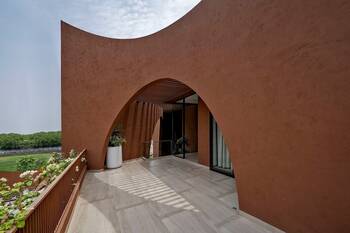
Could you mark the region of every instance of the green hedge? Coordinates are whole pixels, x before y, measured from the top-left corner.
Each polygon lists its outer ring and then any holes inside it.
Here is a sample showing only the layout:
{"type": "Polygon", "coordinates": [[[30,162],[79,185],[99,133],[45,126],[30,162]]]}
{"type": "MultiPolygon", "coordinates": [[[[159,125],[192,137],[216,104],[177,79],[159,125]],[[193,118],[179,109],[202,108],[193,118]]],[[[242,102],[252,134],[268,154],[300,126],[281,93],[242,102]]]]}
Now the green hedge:
{"type": "Polygon", "coordinates": [[[60,146],[61,144],[61,132],[57,131],[55,132],[42,132],[31,134],[24,135],[20,134],[8,133],[10,134],[0,134],[0,150],[22,149],[29,148],[34,148],[53,147],[60,146]]]}

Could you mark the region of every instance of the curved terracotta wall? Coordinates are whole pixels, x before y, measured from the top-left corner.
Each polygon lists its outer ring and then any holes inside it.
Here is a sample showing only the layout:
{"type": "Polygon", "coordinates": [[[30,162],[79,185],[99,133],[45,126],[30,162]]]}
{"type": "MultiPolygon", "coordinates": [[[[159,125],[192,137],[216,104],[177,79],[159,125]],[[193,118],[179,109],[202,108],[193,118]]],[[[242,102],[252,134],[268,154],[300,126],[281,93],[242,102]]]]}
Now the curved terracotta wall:
{"type": "Polygon", "coordinates": [[[160,78],[172,78],[187,84],[201,97],[213,114],[223,132],[231,153],[235,169],[239,199],[241,209],[288,232],[308,233],[317,232],[350,232],[350,188],[349,184],[350,158],[350,67],[350,19],[349,2],[338,0],[253,1],[237,0],[204,0],[185,17],[166,29],[144,38],[128,40],[109,39],[90,34],[62,23],[62,132],[64,150],[87,148],[90,169],[102,168],[108,135],[119,111],[136,92],[149,83],[160,78]]]}
{"type": "Polygon", "coordinates": [[[209,141],[210,135],[210,112],[209,110],[203,101],[199,98],[198,103],[198,162],[203,165],[210,166],[210,139],[209,141]]]}

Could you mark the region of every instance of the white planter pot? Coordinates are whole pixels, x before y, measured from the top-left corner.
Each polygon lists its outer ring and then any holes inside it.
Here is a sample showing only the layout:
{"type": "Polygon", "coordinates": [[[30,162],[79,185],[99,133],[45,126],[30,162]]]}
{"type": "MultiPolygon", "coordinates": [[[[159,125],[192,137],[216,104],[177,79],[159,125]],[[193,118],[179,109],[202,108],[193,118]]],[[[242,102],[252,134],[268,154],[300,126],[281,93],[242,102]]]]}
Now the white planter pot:
{"type": "Polygon", "coordinates": [[[116,168],[121,167],[122,163],[122,146],[119,146],[115,147],[108,147],[107,153],[107,157],[106,162],[107,168],[116,168]]]}

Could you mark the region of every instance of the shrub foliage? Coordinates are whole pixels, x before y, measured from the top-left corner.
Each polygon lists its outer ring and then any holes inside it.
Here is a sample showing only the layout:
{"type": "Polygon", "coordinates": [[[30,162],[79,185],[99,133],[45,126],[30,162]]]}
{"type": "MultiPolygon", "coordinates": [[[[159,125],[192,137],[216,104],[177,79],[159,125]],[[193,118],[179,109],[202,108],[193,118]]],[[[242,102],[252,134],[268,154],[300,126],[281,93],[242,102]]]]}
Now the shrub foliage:
{"type": "Polygon", "coordinates": [[[6,134],[0,134],[0,150],[22,149],[31,148],[55,147],[61,145],[61,132],[57,131],[52,131],[54,132],[40,132],[32,134],[29,134],[25,135],[12,133],[6,134]]]}
{"type": "MultiPolygon", "coordinates": [[[[77,155],[77,154],[73,149],[67,157],[59,153],[53,153],[49,160],[46,163],[34,170],[26,170],[20,175],[21,181],[16,183],[11,186],[7,183],[7,179],[3,177],[0,180],[0,233],[4,233],[13,228],[13,227],[22,228],[25,226],[25,220],[29,210],[30,205],[34,202],[35,198],[39,196],[48,185],[54,181],[59,174],[63,172],[66,167],[70,164],[77,155]]],[[[31,164],[32,161],[27,160],[26,163],[27,169],[31,169],[30,165],[36,166],[35,161],[31,164]]],[[[86,162],[86,158],[82,158],[81,162],[86,162]]]]}
{"type": "Polygon", "coordinates": [[[35,158],[31,156],[26,156],[28,157],[21,158],[21,159],[17,161],[16,166],[18,171],[22,172],[30,170],[36,170],[45,165],[45,161],[41,160],[42,159],[35,158]]]}

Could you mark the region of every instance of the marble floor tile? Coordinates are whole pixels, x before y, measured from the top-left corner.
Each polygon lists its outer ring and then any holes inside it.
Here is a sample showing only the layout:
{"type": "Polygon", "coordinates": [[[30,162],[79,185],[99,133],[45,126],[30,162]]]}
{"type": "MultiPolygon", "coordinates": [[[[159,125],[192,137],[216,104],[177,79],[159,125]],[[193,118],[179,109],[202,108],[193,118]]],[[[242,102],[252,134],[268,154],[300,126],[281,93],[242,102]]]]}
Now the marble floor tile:
{"type": "Polygon", "coordinates": [[[252,221],[246,218],[242,217],[238,217],[238,218],[232,220],[224,224],[220,227],[219,228],[219,232],[222,233],[270,233],[272,232],[268,230],[259,225],[252,221]]]}
{"type": "Polygon", "coordinates": [[[212,171],[205,167],[190,161],[177,158],[170,156],[150,160],[139,159],[125,162],[121,168],[108,170],[101,172],[88,172],[83,183],[70,224],[68,228],[68,233],[176,233],[195,233],[199,232],[208,233],[271,233],[245,217],[238,215],[236,210],[232,208],[238,202],[234,179],[212,171]]]}

